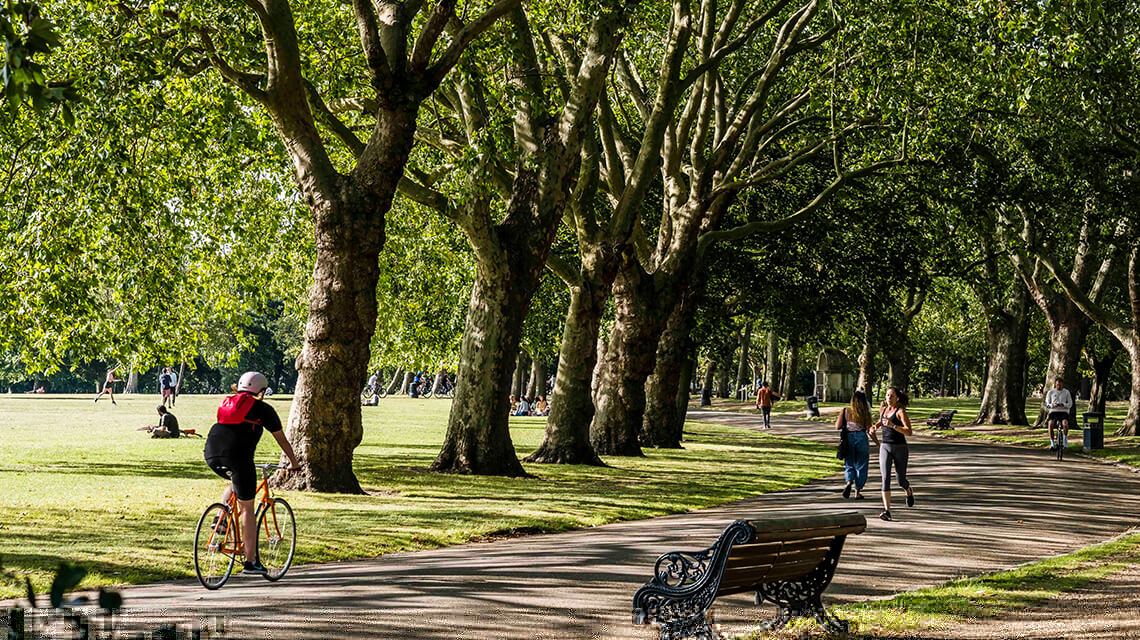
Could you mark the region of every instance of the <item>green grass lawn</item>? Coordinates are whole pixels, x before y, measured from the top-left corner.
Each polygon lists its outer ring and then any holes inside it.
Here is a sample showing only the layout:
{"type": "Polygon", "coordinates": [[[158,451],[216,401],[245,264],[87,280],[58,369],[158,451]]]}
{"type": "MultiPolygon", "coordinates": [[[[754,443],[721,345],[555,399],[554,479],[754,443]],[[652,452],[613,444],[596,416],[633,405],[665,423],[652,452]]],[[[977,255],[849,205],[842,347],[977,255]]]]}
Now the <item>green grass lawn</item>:
{"type": "MultiPolygon", "coordinates": [[[[933,630],[953,624],[966,624],[975,619],[1000,619],[1011,612],[1045,605],[1060,594],[1072,592],[1140,563],[1140,533],[1133,532],[1110,541],[1085,548],[1071,554],[1046,559],[1006,571],[953,581],[940,586],[902,593],[889,599],[838,606],[831,609],[832,613],[853,623],[853,631],[877,637],[913,636],[916,631],[933,630]]],[[[758,632],[749,637],[757,640],[792,636],[802,639],[804,631],[817,638],[824,635],[815,623],[801,618],[785,633],[758,632]]]]}
{"type": "MultiPolygon", "coordinates": [[[[368,496],[286,492],[299,520],[298,562],[304,563],[377,556],[389,552],[451,545],[517,529],[555,531],[693,510],[795,486],[838,471],[832,446],[715,425],[689,424],[684,450],[648,450],[645,459],[607,458],[608,468],[557,465],[525,465],[532,478],[510,479],[437,474],[426,471],[443,441],[450,401],[389,398],[364,410],[364,438],[355,455],[355,470],[368,496]]],[[[193,530],[204,507],[217,499],[225,484],[204,465],[201,439],[154,440],[135,428],[155,422],[157,395],[119,396],[117,408],[104,399],[95,405],[89,396],[0,396],[0,565],[29,576],[42,592],[59,561],[76,561],[90,571],[84,586],[138,583],[193,575],[191,547],[193,530]]],[[[182,396],[174,411],[183,427],[207,432],[221,396],[182,396]]],[[[512,437],[522,458],[542,441],[543,418],[511,418],[512,437]]],[[[275,461],[279,450],[267,435],[258,450],[258,461],[275,461]]],[[[0,584],[0,597],[17,597],[23,589],[11,581],[0,584]]],[[[289,408],[287,397],[271,399],[284,420],[289,408]]]]}

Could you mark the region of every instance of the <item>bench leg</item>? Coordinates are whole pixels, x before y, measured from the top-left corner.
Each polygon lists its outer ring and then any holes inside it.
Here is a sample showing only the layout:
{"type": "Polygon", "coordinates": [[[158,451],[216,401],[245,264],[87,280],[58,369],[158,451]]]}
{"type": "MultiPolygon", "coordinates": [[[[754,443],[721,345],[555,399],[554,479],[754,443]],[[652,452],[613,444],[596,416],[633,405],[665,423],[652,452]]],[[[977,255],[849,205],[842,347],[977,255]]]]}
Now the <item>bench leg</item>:
{"type": "Polygon", "coordinates": [[[702,612],[702,614],[674,622],[661,624],[661,640],[717,640],[718,636],[713,632],[702,612]]]}
{"type": "Polygon", "coordinates": [[[849,623],[830,614],[818,598],[813,604],[811,614],[818,624],[831,633],[842,634],[849,632],[849,623]]]}

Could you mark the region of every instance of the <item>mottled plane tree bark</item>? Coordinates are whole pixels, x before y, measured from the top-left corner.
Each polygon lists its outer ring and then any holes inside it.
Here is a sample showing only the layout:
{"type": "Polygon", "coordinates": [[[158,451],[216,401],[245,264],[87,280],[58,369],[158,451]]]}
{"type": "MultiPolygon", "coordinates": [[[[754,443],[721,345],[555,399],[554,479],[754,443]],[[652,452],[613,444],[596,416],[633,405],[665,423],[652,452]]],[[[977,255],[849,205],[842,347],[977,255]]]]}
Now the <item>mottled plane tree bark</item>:
{"type": "MultiPolygon", "coordinates": [[[[624,253],[614,285],[615,324],[603,347],[594,382],[596,411],[591,428],[591,440],[599,454],[638,455],[646,403],[645,382],[656,366],[655,353],[674,306],[692,286],[705,253],[714,243],[791,225],[809,216],[848,182],[894,163],[874,163],[851,172],[836,164],[837,175],[800,210],[780,220],[755,220],[727,229],[719,229],[722,220],[741,192],[786,175],[802,164],[827,152],[840,139],[866,125],[862,120],[817,136],[803,135],[801,114],[811,94],[814,81],[826,82],[833,75],[826,63],[817,69],[819,76],[791,81],[805,83],[794,88],[782,85],[791,60],[819,48],[840,30],[838,21],[810,28],[821,6],[813,1],[788,9],[788,2],[777,2],[768,7],[746,6],[758,15],[749,24],[779,21],[768,59],[749,67],[755,72],[741,76],[727,73],[715,56],[730,41],[738,15],[728,12],[732,19],[718,20],[714,2],[704,2],[696,23],[700,27],[694,42],[696,63],[710,70],[688,89],[677,118],[668,123],[661,153],[662,213],[655,247],[634,230],[634,246],[646,249],[624,253]]],[[[635,74],[617,75],[630,96],[645,95],[646,89],[635,74]]],[[[675,388],[676,381],[660,388],[675,388]]]]}
{"type": "Polygon", "coordinates": [[[376,291],[379,275],[378,256],[385,243],[384,222],[413,147],[419,110],[453,68],[468,45],[520,1],[502,0],[487,5],[469,21],[455,14],[456,0],[423,1],[359,0],[343,3],[358,34],[359,50],[342,52],[345,60],[355,59],[361,68],[354,91],[360,93],[364,122],[353,128],[337,116],[319,90],[314,68],[305,61],[296,23],[306,19],[305,7],[298,16],[290,0],[245,0],[241,4],[256,23],[265,57],[248,60],[258,43],[244,40],[248,32],[223,21],[228,7],[216,7],[217,16],[129,2],[117,5],[132,20],[160,19],[180,26],[169,34],[188,38],[173,64],[191,74],[211,69],[267,112],[292,162],[298,187],[313,219],[316,253],[303,346],[296,362],[299,377],[286,432],[305,468],[288,481],[289,488],[358,493],[362,490],[352,470],[353,451],[363,437],[358,389],[367,374],[370,341],[376,326],[376,291]],[[338,144],[352,156],[350,168],[337,168],[331,147],[338,144]],[[355,131],[368,130],[368,138],[360,139],[355,131]],[[451,27],[444,39],[444,25],[451,27]]]}
{"type": "Polygon", "coordinates": [[[437,94],[435,101],[445,118],[436,129],[425,130],[424,137],[444,158],[459,162],[472,150],[482,158],[469,192],[455,198],[435,189],[429,171],[423,170],[401,185],[405,194],[453,219],[464,231],[474,252],[476,275],[461,348],[457,388],[443,448],[431,468],[438,471],[517,476],[525,474],[509,437],[507,405],[524,322],[566,205],[578,181],[583,141],[589,138],[593,115],[625,23],[637,2],[605,2],[592,21],[583,47],[565,43],[561,64],[553,64],[545,48],[548,29],[535,29],[530,16],[519,6],[510,12],[511,28],[505,47],[507,79],[503,87],[492,86],[493,73],[471,64],[449,90],[437,94]],[[514,104],[514,120],[504,127],[489,109],[492,100],[514,104]],[[517,157],[513,167],[503,166],[502,157],[517,157]],[[543,82],[546,77],[558,78],[554,83],[543,82]]]}

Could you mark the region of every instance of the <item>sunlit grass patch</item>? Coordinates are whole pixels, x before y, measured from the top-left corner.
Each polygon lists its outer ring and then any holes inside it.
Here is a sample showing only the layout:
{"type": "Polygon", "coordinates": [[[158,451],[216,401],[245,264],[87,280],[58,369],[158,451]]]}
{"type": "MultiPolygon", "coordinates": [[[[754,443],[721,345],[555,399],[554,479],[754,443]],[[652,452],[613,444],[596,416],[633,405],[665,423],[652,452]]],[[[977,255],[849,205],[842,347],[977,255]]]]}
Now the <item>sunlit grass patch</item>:
{"type": "MultiPolygon", "coordinates": [[[[443,441],[450,401],[387,398],[378,407],[364,407],[364,440],[355,453],[354,468],[367,496],[286,492],[298,519],[298,562],[305,563],[378,556],[386,553],[462,543],[509,530],[558,531],[705,508],[806,483],[839,470],[832,446],[716,425],[688,423],[684,450],[646,450],[645,458],[606,458],[607,468],[560,465],[525,465],[529,478],[478,477],[427,472],[443,441]]],[[[90,571],[85,586],[138,583],[193,575],[191,551],[193,529],[205,505],[217,500],[224,484],[202,461],[202,439],[153,440],[135,428],[154,422],[157,396],[119,396],[117,408],[84,396],[0,396],[0,564],[28,576],[42,591],[60,560],[76,561],[90,571]]],[[[183,427],[207,432],[221,396],[183,396],[174,410],[183,427]]],[[[543,436],[544,420],[539,418],[511,418],[512,437],[520,458],[537,448],[543,436]]],[[[258,461],[275,461],[279,451],[267,435],[258,449],[258,461]]],[[[21,586],[0,583],[0,598],[20,595],[21,586]]],[[[289,409],[288,398],[276,397],[271,400],[284,419],[289,409]]]]}

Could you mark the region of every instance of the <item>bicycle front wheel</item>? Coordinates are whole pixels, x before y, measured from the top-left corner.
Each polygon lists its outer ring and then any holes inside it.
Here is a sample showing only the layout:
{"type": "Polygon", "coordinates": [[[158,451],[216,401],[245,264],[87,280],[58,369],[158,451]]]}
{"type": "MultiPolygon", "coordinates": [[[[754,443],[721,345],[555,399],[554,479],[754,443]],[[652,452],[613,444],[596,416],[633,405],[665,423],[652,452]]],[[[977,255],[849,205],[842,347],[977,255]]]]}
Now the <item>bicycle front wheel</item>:
{"type": "Polygon", "coordinates": [[[194,559],[196,574],[202,585],[209,590],[216,590],[226,582],[232,573],[237,554],[235,525],[226,506],[219,503],[213,503],[205,510],[198,523],[195,536],[194,559]]]}
{"type": "Polygon", "coordinates": [[[258,554],[263,565],[268,570],[264,577],[272,582],[283,578],[290,567],[294,557],[296,542],[296,525],[292,510],[287,502],[279,498],[273,498],[261,511],[258,522],[258,554]]]}

